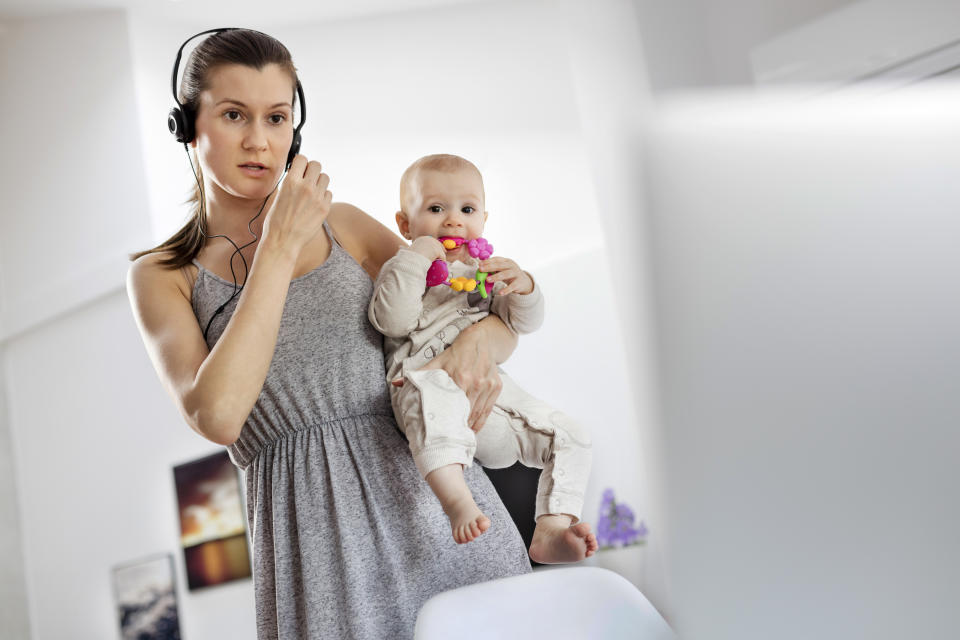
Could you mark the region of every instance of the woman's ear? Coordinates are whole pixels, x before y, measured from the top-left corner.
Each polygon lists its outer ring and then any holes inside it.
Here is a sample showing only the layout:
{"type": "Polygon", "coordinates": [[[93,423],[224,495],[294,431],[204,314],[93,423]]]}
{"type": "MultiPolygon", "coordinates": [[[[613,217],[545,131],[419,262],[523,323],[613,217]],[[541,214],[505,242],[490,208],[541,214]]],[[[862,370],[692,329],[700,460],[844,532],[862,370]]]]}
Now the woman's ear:
{"type": "Polygon", "coordinates": [[[409,221],[407,214],[401,210],[396,212],[395,217],[399,231],[405,239],[410,240],[409,221]]]}

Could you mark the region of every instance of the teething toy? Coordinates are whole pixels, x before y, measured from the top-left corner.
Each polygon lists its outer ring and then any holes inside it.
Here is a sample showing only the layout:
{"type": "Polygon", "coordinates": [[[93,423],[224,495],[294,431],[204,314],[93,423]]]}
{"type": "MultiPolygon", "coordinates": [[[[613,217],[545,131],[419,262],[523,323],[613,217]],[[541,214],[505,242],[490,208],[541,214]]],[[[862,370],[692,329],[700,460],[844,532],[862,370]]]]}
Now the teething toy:
{"type": "MultiPolygon", "coordinates": [[[[487,298],[493,287],[492,283],[486,282],[487,272],[483,272],[478,269],[473,279],[463,277],[449,278],[449,271],[446,261],[442,259],[436,259],[431,265],[427,272],[426,279],[427,286],[447,285],[456,291],[472,292],[479,287],[479,292],[482,298],[487,298]]],[[[467,242],[469,254],[473,257],[482,260],[488,259],[493,253],[493,245],[483,238],[477,238],[467,242]]],[[[466,241],[462,238],[456,237],[440,237],[438,239],[448,251],[460,246],[466,241]]]]}

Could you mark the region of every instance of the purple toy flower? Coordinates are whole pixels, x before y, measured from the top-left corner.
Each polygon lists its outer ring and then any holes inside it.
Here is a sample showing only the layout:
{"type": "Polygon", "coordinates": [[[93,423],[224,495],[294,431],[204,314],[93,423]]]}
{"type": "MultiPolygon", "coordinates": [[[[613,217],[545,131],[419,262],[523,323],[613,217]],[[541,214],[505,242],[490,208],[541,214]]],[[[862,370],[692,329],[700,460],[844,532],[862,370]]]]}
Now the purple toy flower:
{"type": "Polygon", "coordinates": [[[484,260],[488,259],[493,253],[493,245],[483,238],[481,237],[468,241],[468,250],[471,256],[484,260]]]}

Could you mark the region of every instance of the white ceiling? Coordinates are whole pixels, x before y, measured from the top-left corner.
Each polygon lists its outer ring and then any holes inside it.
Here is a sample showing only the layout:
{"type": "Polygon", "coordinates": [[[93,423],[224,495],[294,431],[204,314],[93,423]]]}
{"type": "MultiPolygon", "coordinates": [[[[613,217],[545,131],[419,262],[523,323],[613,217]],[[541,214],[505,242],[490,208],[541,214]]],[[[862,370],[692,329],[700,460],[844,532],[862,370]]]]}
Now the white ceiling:
{"type": "Polygon", "coordinates": [[[175,21],[243,26],[249,24],[264,26],[274,26],[401,12],[412,10],[490,1],[486,0],[270,0],[266,3],[262,0],[0,0],[0,20],[33,18],[63,13],[116,9],[121,9],[175,21]]]}

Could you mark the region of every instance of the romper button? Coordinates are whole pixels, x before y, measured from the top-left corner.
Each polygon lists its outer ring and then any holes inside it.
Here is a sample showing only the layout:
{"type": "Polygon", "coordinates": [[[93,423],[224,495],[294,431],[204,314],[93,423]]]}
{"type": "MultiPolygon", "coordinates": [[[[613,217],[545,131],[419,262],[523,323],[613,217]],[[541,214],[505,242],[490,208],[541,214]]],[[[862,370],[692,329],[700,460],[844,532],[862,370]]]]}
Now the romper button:
{"type": "Polygon", "coordinates": [[[557,443],[559,446],[563,446],[564,442],[564,440],[562,437],[557,439],[557,443]]]}
{"type": "Polygon", "coordinates": [[[562,469],[561,468],[558,472],[559,475],[562,476],[564,475],[564,470],[562,469]]]}
{"type": "Polygon", "coordinates": [[[427,417],[429,421],[430,420],[433,420],[435,416],[434,415],[433,413],[428,413],[427,417]]]}

